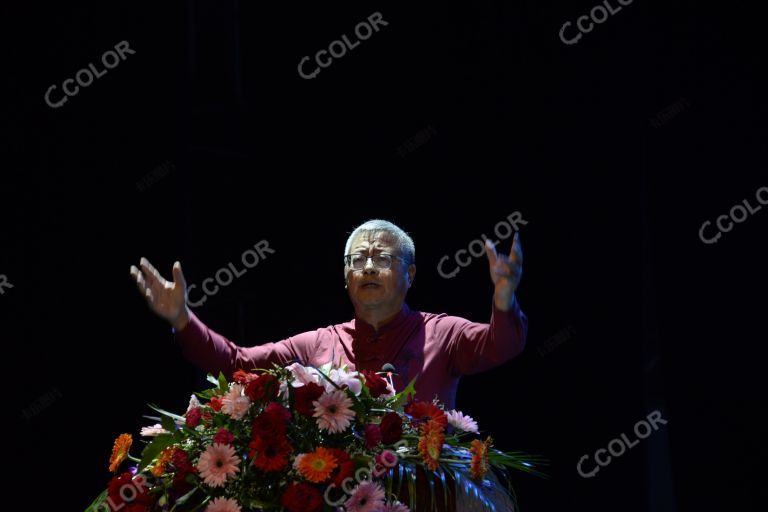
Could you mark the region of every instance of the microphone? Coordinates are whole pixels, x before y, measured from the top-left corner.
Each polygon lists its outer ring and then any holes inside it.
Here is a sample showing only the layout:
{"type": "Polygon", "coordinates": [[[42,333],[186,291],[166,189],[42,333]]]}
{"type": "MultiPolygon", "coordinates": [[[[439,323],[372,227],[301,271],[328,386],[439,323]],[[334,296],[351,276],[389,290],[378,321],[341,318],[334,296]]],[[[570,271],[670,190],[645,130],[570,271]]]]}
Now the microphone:
{"type": "Polygon", "coordinates": [[[392,375],[399,375],[396,370],[395,366],[390,363],[385,363],[382,367],[381,372],[386,373],[386,377],[390,387],[394,390],[394,383],[392,379],[392,375]]]}

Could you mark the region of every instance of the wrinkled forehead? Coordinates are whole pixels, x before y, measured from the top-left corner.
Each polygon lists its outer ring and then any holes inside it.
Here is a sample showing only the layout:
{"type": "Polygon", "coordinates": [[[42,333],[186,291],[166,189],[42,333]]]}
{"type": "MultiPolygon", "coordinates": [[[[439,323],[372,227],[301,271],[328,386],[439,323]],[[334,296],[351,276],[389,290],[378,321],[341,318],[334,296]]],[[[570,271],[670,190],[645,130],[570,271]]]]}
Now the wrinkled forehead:
{"type": "Polygon", "coordinates": [[[392,253],[396,251],[397,246],[395,237],[386,231],[375,231],[373,232],[364,232],[357,236],[352,242],[350,249],[350,253],[379,252],[388,252],[392,253]]]}

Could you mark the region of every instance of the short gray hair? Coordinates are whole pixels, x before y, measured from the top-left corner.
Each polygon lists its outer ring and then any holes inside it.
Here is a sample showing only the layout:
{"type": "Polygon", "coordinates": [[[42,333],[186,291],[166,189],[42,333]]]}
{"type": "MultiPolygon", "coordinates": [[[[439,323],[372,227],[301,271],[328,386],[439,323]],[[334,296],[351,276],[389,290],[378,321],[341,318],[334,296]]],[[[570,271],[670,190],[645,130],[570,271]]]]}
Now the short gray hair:
{"type": "Polygon", "coordinates": [[[385,232],[391,235],[394,239],[400,255],[405,261],[407,265],[415,263],[415,246],[413,240],[406,232],[396,225],[388,221],[379,219],[372,219],[365,222],[354,229],[347,240],[344,251],[344,255],[349,254],[353,241],[360,235],[364,233],[381,232],[385,232]]]}

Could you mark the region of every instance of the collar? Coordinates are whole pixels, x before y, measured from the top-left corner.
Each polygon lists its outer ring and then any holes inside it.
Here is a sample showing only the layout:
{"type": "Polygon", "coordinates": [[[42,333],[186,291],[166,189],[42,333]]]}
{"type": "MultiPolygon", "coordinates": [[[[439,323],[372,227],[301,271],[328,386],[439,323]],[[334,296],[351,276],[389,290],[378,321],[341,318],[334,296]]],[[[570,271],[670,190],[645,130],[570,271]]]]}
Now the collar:
{"type": "Polygon", "coordinates": [[[399,328],[410,315],[411,311],[407,304],[403,303],[401,310],[388,322],[377,330],[371,325],[356,316],[353,321],[353,327],[356,334],[365,337],[378,337],[388,332],[399,328]]]}

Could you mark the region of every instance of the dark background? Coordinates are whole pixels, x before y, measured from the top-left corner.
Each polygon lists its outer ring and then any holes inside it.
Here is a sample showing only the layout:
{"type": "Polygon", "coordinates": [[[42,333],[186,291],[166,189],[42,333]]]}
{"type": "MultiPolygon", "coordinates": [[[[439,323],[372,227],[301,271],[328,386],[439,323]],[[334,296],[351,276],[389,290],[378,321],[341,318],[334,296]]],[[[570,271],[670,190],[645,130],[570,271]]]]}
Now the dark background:
{"type": "Polygon", "coordinates": [[[194,311],[212,328],[246,346],[351,319],[352,310],[343,288],[341,255],[348,232],[368,218],[387,218],[411,233],[417,245],[417,278],[407,302],[416,309],[487,320],[492,290],[485,260],[476,259],[453,279],[440,278],[436,265],[518,210],[528,222],[521,232],[526,264],[518,296],[531,324],[525,353],[496,370],[463,379],[457,405],[495,436],[499,448],[542,454],[551,460],[548,481],[520,475],[514,483],[523,511],[587,510],[624,511],[753,510],[765,502],[766,406],[762,348],[766,341],[766,206],[710,246],[698,239],[699,228],[766,186],[766,84],[759,74],[765,52],[760,19],[742,6],[703,7],[692,2],[652,3],[636,0],[569,47],[557,37],[562,24],[588,12],[598,1],[392,5],[380,3],[266,5],[235,1],[3,7],[4,59],[1,274],[14,286],[0,294],[9,408],[12,491],[30,499],[28,510],[81,510],[105,487],[111,442],[121,431],[137,435],[149,402],[180,410],[205,377],[182,358],[167,325],[149,312],[129,276],[129,267],[145,255],[169,278],[172,261],[181,260],[189,283],[199,283],[264,239],[277,251],[194,311]],[[298,60],[325,48],[377,10],[389,24],[310,81],[297,76],[298,60]],[[658,409],[669,423],[590,479],[580,478],[575,465],[658,409]],[[50,84],[60,84],[125,39],[136,53],[54,110],[42,99],[50,84]],[[397,149],[424,130],[433,136],[403,156],[397,149]],[[661,112],[681,103],[685,108],[660,123],[661,112]]]}

